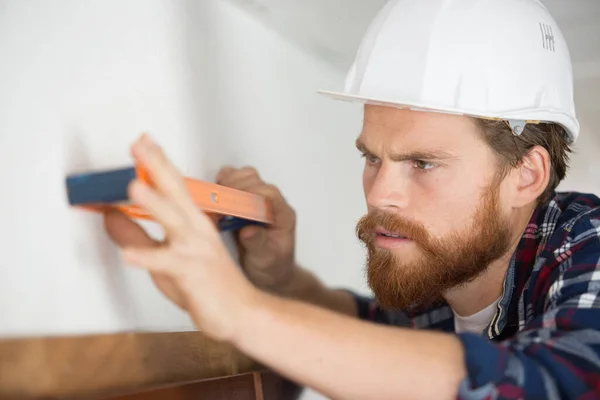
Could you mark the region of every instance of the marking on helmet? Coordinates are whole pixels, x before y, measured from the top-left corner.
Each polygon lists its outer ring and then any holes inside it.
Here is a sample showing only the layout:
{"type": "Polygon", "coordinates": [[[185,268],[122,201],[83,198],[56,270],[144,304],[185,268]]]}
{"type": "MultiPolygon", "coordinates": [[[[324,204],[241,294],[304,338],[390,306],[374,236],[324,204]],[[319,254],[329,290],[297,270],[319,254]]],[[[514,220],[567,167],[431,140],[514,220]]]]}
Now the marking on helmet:
{"type": "Polygon", "coordinates": [[[543,49],[550,51],[555,52],[555,38],[551,26],[540,22],[539,25],[542,38],[542,43],[543,49]]]}

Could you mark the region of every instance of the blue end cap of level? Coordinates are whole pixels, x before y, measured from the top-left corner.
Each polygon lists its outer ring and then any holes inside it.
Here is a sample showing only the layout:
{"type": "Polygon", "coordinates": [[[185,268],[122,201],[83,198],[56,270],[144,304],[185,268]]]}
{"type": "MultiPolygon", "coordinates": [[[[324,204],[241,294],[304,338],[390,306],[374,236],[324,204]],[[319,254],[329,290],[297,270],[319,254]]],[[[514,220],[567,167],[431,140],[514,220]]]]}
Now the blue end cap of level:
{"type": "Polygon", "coordinates": [[[101,172],[86,173],[70,175],[66,179],[66,184],[69,204],[74,205],[83,205],[91,203],[107,203],[127,201],[128,197],[127,191],[129,183],[136,178],[136,170],[133,166],[128,168],[118,169],[101,172]]]}
{"type": "Polygon", "coordinates": [[[264,224],[260,222],[245,219],[231,216],[225,216],[219,220],[218,225],[219,229],[221,232],[238,230],[244,227],[249,225],[253,225],[264,226],[264,224]]]}

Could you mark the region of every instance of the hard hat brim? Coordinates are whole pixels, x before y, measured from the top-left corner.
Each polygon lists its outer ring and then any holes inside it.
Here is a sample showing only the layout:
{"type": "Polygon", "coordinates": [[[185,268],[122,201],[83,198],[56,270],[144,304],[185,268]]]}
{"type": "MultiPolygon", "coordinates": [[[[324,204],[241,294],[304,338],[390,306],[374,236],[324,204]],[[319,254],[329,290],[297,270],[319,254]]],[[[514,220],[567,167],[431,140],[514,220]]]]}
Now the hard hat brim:
{"type": "Polygon", "coordinates": [[[507,112],[500,114],[480,113],[475,110],[455,109],[448,107],[441,107],[437,106],[433,107],[423,104],[419,104],[415,102],[404,102],[379,98],[375,98],[345,93],[326,90],[317,90],[317,93],[335,100],[363,104],[377,105],[402,109],[409,109],[415,111],[432,112],[465,116],[484,119],[501,121],[512,120],[520,120],[524,122],[532,124],[547,123],[557,123],[565,128],[568,136],[568,140],[572,143],[576,141],[579,131],[579,124],[567,115],[535,110],[533,113],[537,119],[528,118],[523,115],[528,114],[533,114],[527,110],[519,110],[512,112],[507,112]]]}

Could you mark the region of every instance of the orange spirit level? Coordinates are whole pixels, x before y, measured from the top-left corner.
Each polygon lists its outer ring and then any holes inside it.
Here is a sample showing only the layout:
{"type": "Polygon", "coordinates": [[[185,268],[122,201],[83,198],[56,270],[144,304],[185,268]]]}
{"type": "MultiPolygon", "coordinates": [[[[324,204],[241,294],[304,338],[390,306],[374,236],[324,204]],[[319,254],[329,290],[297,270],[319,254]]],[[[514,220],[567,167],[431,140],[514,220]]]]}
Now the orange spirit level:
{"type": "MultiPolygon", "coordinates": [[[[130,202],[127,194],[129,183],[135,179],[139,179],[152,186],[147,173],[141,166],[130,167],[98,172],[92,172],[69,175],[66,179],[66,184],[69,204],[90,211],[103,212],[109,209],[115,209],[133,218],[153,220],[153,216],[140,207],[130,202]]],[[[272,207],[270,201],[263,196],[196,179],[185,177],[185,181],[189,192],[198,207],[211,216],[221,231],[235,230],[250,224],[271,224],[273,220],[272,207]]]]}

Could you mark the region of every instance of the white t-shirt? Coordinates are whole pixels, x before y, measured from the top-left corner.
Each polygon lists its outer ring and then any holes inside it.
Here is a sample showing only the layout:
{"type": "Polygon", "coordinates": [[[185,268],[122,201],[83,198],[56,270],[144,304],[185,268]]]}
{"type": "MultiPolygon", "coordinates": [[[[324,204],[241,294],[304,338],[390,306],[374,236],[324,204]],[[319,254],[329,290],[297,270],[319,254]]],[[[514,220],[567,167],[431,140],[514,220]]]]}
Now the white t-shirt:
{"type": "Polygon", "coordinates": [[[466,332],[482,333],[489,323],[497,311],[497,305],[500,299],[499,297],[498,299],[483,309],[469,316],[460,316],[454,312],[455,333],[466,332]]]}

